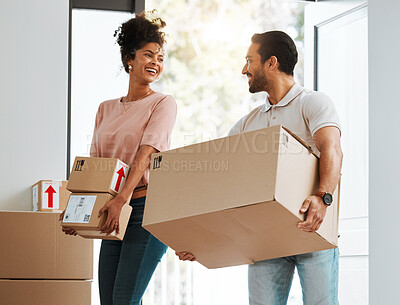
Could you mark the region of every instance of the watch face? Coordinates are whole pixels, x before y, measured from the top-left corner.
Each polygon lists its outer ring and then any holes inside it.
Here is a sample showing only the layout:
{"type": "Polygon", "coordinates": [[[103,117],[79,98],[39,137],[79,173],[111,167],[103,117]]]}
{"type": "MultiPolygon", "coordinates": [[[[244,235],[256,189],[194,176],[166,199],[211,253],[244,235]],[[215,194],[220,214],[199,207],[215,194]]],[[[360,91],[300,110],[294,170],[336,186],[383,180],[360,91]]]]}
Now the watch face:
{"type": "Polygon", "coordinates": [[[327,193],[325,193],[323,197],[323,200],[326,205],[330,205],[333,201],[333,198],[331,194],[327,193]]]}

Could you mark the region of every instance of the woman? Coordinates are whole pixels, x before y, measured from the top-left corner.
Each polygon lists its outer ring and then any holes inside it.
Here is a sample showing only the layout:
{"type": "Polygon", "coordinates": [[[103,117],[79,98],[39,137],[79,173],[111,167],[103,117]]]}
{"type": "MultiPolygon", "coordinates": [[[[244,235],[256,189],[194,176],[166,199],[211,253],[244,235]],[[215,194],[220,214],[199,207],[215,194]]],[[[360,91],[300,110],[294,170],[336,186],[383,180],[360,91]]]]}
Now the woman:
{"type": "MultiPolygon", "coordinates": [[[[143,13],[122,24],[115,33],[120,48],[122,61],[125,70],[129,75],[129,85],[128,94],[122,98],[106,101],[100,104],[96,117],[93,140],[90,155],[94,157],[117,157],[131,166],[130,173],[124,186],[120,193],[100,210],[99,217],[106,211],[108,215],[106,223],[100,230],[108,234],[119,229],[118,222],[121,207],[131,198],[132,213],[123,241],[103,240],[100,252],[99,265],[99,285],[101,305],[139,305],[145,290],[157,265],[168,248],[141,226],[145,201],[146,186],[148,181],[151,154],[168,149],[171,131],[176,119],[176,103],[174,98],[152,90],[149,85],[159,78],[163,70],[165,34],[160,30],[166,25],[160,18],[148,19],[143,13]]],[[[73,231],[66,229],[66,233],[75,235],[73,231]]]]}

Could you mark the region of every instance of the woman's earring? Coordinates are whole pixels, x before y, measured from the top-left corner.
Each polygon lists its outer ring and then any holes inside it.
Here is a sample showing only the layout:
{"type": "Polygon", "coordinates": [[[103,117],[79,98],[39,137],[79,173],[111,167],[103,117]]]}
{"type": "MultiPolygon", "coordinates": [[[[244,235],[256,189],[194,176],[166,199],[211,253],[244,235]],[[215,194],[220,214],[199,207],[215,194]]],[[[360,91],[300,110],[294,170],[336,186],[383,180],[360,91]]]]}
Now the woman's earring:
{"type": "Polygon", "coordinates": [[[132,66],[130,65],[128,65],[128,70],[131,71],[132,70],[132,66]]]}

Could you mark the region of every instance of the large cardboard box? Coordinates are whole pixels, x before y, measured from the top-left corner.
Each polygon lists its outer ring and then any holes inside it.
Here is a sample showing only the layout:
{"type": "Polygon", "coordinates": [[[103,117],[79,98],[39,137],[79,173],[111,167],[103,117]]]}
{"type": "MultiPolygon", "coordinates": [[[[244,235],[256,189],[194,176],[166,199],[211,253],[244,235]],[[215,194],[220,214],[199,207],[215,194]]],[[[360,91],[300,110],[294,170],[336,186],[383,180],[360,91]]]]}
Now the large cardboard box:
{"type": "Polygon", "coordinates": [[[91,304],[91,281],[79,280],[0,280],[0,304],[5,305],[87,305],[91,304]]]}
{"type": "Polygon", "coordinates": [[[65,210],[70,192],[66,189],[67,181],[49,180],[41,180],[32,186],[32,203],[33,211],[49,211],[47,212],[56,211],[61,211],[65,210]]]}
{"type": "Polygon", "coordinates": [[[59,222],[60,213],[48,212],[44,212],[0,211],[0,242],[1,246],[0,257],[0,278],[15,279],[93,279],[93,241],[74,236],[66,236],[62,231],[59,222]]]}
{"type": "Polygon", "coordinates": [[[275,126],[242,134],[193,145],[160,153],[153,154],[143,222],[143,227],[176,251],[188,251],[194,254],[199,262],[209,268],[214,268],[244,264],[251,264],[257,261],[333,248],[337,246],[338,208],[337,195],[334,196],[335,202],[328,208],[324,222],[316,233],[307,233],[297,229],[297,224],[304,219],[304,215],[298,212],[305,198],[316,192],[318,185],[318,159],[310,150],[308,145],[282,126],[275,126]]]}
{"type": "Polygon", "coordinates": [[[98,214],[100,209],[109,201],[115,197],[107,193],[72,193],[69,200],[62,222],[62,226],[72,228],[81,236],[87,238],[93,238],[115,240],[122,240],[125,233],[132,209],[130,205],[124,204],[121,211],[119,221],[119,233],[113,232],[109,235],[100,232],[98,229],[105,224],[107,217],[107,213],[104,213],[99,219],[98,214]]]}
{"type": "Polygon", "coordinates": [[[121,191],[125,183],[127,177],[129,173],[130,167],[123,162],[116,158],[107,158],[85,157],[76,157],[71,172],[68,182],[67,189],[74,193],[86,192],[97,193],[109,193],[115,196],[121,191]]]}

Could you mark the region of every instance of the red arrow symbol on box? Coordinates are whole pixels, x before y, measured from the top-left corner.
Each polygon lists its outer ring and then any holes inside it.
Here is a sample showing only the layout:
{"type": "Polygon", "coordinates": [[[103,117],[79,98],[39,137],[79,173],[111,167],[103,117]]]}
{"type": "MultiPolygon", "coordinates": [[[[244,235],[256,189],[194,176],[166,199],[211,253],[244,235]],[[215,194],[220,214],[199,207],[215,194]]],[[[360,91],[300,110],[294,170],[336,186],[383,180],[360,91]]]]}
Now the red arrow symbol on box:
{"type": "Polygon", "coordinates": [[[123,177],[125,177],[124,171],[122,167],[118,172],[117,170],[117,174],[119,175],[116,183],[115,190],[117,193],[119,190],[119,188],[123,177]]]}
{"type": "Polygon", "coordinates": [[[56,192],[52,186],[50,185],[45,192],[46,193],[48,193],[48,208],[53,208],[53,194],[56,193],[56,192]]]}

